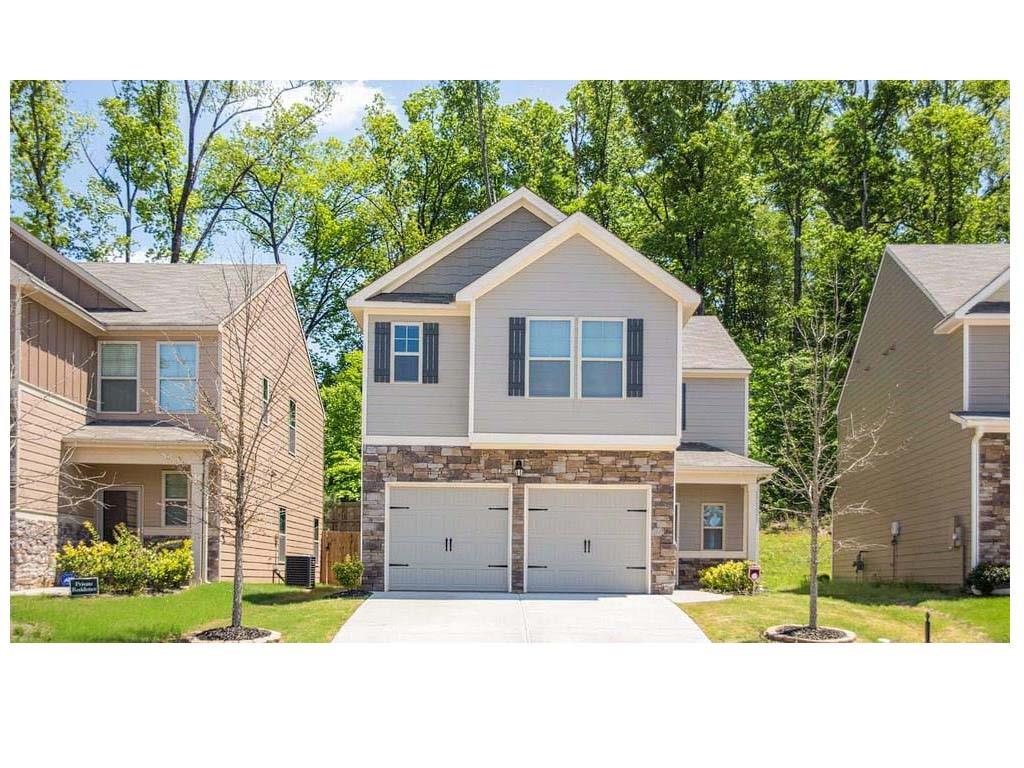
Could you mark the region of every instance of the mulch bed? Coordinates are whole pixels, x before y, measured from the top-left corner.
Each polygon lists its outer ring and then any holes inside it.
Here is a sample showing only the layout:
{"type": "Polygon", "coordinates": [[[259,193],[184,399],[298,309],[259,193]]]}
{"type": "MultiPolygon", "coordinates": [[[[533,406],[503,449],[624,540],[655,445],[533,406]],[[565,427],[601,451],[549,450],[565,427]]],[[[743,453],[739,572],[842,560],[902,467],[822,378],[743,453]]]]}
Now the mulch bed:
{"type": "Polygon", "coordinates": [[[780,634],[804,640],[826,641],[843,639],[847,634],[840,630],[828,628],[793,627],[793,628],[786,630],[780,634]]]}
{"type": "Polygon", "coordinates": [[[252,627],[232,627],[228,626],[210,629],[197,633],[194,639],[210,642],[229,642],[250,641],[266,637],[272,633],[268,630],[252,627]]]}
{"type": "Polygon", "coordinates": [[[350,590],[345,590],[332,593],[326,596],[326,599],[345,598],[366,598],[371,596],[373,592],[361,589],[354,589],[350,590]]]}

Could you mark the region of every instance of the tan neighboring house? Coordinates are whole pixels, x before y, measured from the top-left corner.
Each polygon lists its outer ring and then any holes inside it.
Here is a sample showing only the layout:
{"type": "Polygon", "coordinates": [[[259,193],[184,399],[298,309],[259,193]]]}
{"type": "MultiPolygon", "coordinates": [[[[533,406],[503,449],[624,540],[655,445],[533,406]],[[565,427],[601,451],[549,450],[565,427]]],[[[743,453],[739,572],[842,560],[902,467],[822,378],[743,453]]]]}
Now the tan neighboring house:
{"type": "Polygon", "coordinates": [[[695,315],[701,296],[580,212],[567,216],[527,189],[519,189],[352,296],[347,303],[365,335],[361,549],[371,589],[545,592],[669,592],[707,564],[729,559],[757,559],[760,485],[774,470],[748,457],[747,385],[751,367],[717,319],[695,315]]]}
{"type": "MultiPolygon", "coordinates": [[[[835,502],[833,571],[837,577],[960,585],[972,567],[981,562],[1010,563],[1010,308],[1009,245],[890,245],[883,256],[839,405],[839,416],[845,425],[883,424],[880,434],[882,455],[870,468],[844,477],[835,502]],[[860,505],[865,508],[857,513],[841,514],[860,505]]],[[[841,428],[842,441],[849,428],[841,428]]]]}
{"type": "Polygon", "coordinates": [[[63,542],[82,539],[86,520],[107,540],[120,522],[147,541],[192,538],[197,580],[232,578],[233,545],[218,519],[220,475],[231,475],[232,465],[216,447],[237,422],[225,406],[242,373],[234,343],[244,335],[251,340],[246,425],[251,434],[263,417],[264,382],[273,382],[255,466],[259,475],[276,479],[276,493],[260,512],[244,550],[245,579],[270,582],[288,554],[316,554],[322,508],[323,412],[285,270],[273,265],[85,263],[68,260],[13,223],[10,228],[11,368],[11,589],[51,585],[56,578],[54,554],[63,542]],[[260,302],[257,321],[242,323],[247,311],[260,302]]]}

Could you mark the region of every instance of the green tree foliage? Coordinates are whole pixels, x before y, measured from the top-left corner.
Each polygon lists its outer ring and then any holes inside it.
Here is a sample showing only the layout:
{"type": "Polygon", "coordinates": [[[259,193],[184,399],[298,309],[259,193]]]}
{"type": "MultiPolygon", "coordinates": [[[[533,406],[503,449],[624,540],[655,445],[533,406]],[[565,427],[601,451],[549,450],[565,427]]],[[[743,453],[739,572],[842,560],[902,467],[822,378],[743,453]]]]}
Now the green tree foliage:
{"type": "Polygon", "coordinates": [[[29,80],[11,80],[10,85],[11,181],[11,199],[20,201],[25,209],[23,215],[11,217],[53,248],[63,248],[69,244],[68,218],[71,201],[64,182],[64,175],[76,156],[79,136],[86,126],[72,111],[66,99],[63,81],[29,80]]]}
{"type": "Polygon", "coordinates": [[[327,495],[338,500],[358,500],[360,493],[359,483],[361,472],[361,415],[362,393],[362,351],[354,350],[344,354],[343,366],[330,383],[320,389],[326,413],[325,430],[325,479],[327,495]]]}

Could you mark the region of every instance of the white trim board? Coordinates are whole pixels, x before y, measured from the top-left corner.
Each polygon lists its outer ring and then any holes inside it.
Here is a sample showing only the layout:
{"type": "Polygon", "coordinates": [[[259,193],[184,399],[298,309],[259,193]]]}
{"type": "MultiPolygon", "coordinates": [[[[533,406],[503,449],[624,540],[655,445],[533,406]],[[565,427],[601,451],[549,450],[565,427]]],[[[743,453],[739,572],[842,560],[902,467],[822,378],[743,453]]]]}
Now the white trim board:
{"type": "Polygon", "coordinates": [[[507,433],[471,433],[469,437],[470,446],[474,448],[515,448],[532,449],[589,448],[595,450],[655,450],[674,451],[678,444],[675,435],[622,435],[507,433]]]}

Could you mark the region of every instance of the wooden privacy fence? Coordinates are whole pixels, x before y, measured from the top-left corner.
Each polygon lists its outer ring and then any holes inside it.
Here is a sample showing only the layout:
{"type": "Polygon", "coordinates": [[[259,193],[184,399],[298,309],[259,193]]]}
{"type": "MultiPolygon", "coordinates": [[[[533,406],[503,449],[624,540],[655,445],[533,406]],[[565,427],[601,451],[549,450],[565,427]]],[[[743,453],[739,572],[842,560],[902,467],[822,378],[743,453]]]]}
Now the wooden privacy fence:
{"type": "Polygon", "coordinates": [[[359,558],[359,542],[360,536],[359,532],[325,530],[321,536],[320,569],[319,582],[337,585],[338,581],[334,578],[332,567],[333,563],[344,561],[346,555],[350,555],[354,560],[359,558]]]}

